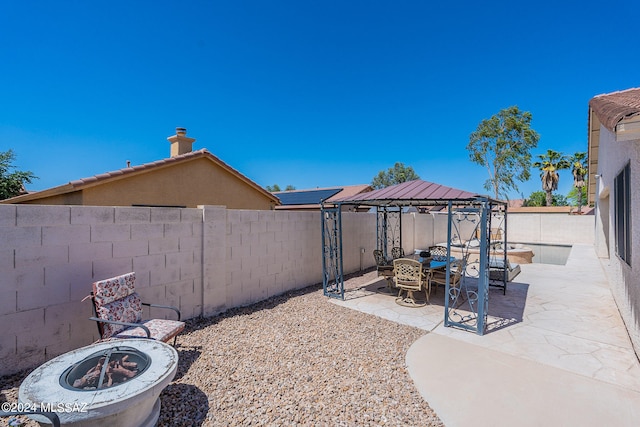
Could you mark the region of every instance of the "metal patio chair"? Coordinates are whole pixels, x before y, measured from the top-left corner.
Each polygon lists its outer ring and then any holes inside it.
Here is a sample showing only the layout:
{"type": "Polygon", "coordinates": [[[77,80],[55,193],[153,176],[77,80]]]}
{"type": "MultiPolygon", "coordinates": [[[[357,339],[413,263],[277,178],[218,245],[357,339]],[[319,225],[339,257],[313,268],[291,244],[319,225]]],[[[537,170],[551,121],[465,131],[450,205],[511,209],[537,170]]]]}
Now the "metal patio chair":
{"type": "Polygon", "coordinates": [[[373,253],[376,263],[378,277],[384,277],[387,283],[387,290],[392,291],[394,273],[393,272],[393,265],[388,262],[384,257],[382,250],[375,249],[373,253]]]}
{"type": "Polygon", "coordinates": [[[404,249],[401,247],[393,247],[391,251],[392,259],[394,259],[403,258],[405,255],[404,249]]]}
{"type": "Polygon", "coordinates": [[[393,261],[394,269],[394,284],[400,290],[396,299],[396,303],[400,305],[412,307],[419,307],[424,306],[429,302],[430,284],[428,274],[425,274],[422,263],[416,260],[405,258],[400,258],[393,261]],[[420,302],[415,300],[414,293],[425,289],[425,302],[420,302]],[[405,292],[406,296],[402,296],[403,292],[405,292]]]}
{"type": "Polygon", "coordinates": [[[135,272],[125,274],[93,283],[93,290],[89,296],[93,304],[94,316],[89,319],[97,322],[99,332],[102,340],[113,338],[147,338],[167,342],[173,339],[173,344],[175,345],[177,335],[185,329],[185,323],[180,321],[181,317],[180,311],[175,307],[154,304],[142,303],[140,297],[135,291],[135,272]],[[178,320],[156,319],[142,320],[143,306],[174,310],[177,314],[178,320]]]}
{"type": "MultiPolygon", "coordinates": [[[[451,288],[458,288],[459,286],[462,275],[466,267],[466,258],[461,259],[456,259],[450,262],[450,279],[449,283],[451,288]]],[[[434,270],[431,275],[430,281],[432,285],[435,285],[434,293],[439,285],[446,286],[447,283],[446,278],[446,266],[444,269],[434,270]]]]}

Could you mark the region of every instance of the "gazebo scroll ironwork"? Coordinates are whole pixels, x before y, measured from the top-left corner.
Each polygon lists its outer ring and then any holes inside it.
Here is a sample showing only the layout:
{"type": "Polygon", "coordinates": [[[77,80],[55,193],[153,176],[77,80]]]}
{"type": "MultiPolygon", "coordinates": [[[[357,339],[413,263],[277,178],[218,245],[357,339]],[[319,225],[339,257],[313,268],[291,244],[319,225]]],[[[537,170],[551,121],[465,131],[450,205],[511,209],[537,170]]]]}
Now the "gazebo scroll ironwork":
{"type": "MultiPolygon", "coordinates": [[[[377,216],[376,245],[387,256],[389,245],[402,247],[402,211],[404,207],[446,206],[448,214],[446,272],[446,292],[444,316],[445,326],[453,326],[472,331],[480,335],[485,334],[487,322],[489,293],[489,260],[491,251],[492,219],[496,214],[504,216],[504,223],[506,227],[506,203],[492,199],[418,180],[393,186],[403,190],[436,186],[435,194],[442,193],[442,187],[449,193],[454,192],[454,196],[440,195],[436,197],[392,197],[391,187],[338,201],[334,201],[331,205],[322,204],[323,266],[323,284],[324,294],[330,297],[344,299],[344,283],[342,257],[342,228],[341,213],[344,206],[375,207],[377,216]],[[475,247],[479,252],[475,265],[465,265],[465,270],[459,285],[455,287],[450,287],[451,265],[451,248],[454,238],[462,240],[463,221],[474,224],[466,242],[476,241],[475,247]],[[375,197],[382,191],[386,192],[384,197],[375,197]]],[[[463,258],[467,259],[470,246],[461,246],[463,258]]],[[[506,260],[506,228],[503,232],[504,240],[504,257],[506,260]]],[[[506,290],[506,277],[504,285],[506,290]]]]}

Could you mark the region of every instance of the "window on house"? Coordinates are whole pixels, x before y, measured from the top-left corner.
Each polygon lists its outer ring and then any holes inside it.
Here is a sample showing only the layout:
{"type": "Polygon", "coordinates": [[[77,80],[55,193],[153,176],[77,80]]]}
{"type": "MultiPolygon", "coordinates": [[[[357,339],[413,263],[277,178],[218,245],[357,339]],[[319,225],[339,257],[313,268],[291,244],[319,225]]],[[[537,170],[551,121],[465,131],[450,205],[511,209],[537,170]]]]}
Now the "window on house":
{"type": "Polygon", "coordinates": [[[615,225],[616,251],[619,257],[623,259],[627,264],[631,265],[631,224],[630,219],[631,213],[630,172],[630,164],[627,164],[620,173],[616,176],[614,184],[615,200],[614,215],[615,213],[615,225]]]}

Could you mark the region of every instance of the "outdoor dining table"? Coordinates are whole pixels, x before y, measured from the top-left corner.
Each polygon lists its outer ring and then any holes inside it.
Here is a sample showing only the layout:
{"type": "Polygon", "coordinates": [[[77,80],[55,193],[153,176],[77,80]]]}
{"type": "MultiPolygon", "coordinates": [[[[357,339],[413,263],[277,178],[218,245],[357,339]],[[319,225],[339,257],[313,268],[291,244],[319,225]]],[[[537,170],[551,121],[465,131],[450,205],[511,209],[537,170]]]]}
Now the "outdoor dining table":
{"type": "MultiPolygon", "coordinates": [[[[445,268],[447,264],[446,260],[435,260],[430,257],[421,257],[418,255],[412,255],[407,258],[416,260],[422,263],[423,267],[427,272],[431,271],[445,268]]],[[[451,261],[455,260],[455,258],[451,256],[451,261]]]]}

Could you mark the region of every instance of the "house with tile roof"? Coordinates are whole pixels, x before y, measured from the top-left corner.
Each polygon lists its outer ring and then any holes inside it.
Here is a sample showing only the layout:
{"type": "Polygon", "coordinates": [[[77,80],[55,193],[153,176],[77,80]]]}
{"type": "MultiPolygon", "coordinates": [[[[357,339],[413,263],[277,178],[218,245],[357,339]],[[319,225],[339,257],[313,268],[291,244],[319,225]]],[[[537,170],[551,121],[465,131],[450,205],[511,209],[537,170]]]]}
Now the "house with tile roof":
{"type": "Polygon", "coordinates": [[[26,194],[0,201],[6,204],[84,205],[99,206],[133,206],[196,207],[200,205],[222,205],[232,209],[272,210],[281,203],[278,198],[205,149],[192,151],[194,138],[186,137],[186,128],[176,128],[176,134],[168,138],[170,145],[170,157],[150,163],[134,166],[73,181],[63,185],[36,192],[26,194]]]}
{"type": "Polygon", "coordinates": [[[330,204],[335,200],[371,191],[374,189],[368,184],[361,184],[359,185],[354,185],[335,187],[309,189],[274,192],[273,194],[277,196],[281,202],[281,206],[276,206],[275,210],[320,210],[322,201],[330,204]]]}
{"type": "Polygon", "coordinates": [[[596,96],[590,100],[588,122],[589,182],[589,201],[596,203],[595,248],[598,255],[607,261],[603,265],[607,271],[612,291],[628,330],[636,351],[640,351],[640,277],[633,270],[640,268],[640,215],[633,215],[640,210],[640,194],[637,190],[640,186],[640,87],[596,96]]]}

